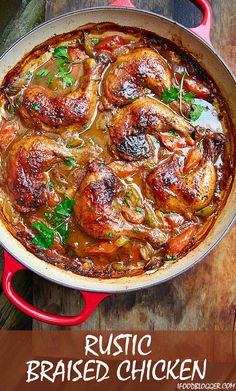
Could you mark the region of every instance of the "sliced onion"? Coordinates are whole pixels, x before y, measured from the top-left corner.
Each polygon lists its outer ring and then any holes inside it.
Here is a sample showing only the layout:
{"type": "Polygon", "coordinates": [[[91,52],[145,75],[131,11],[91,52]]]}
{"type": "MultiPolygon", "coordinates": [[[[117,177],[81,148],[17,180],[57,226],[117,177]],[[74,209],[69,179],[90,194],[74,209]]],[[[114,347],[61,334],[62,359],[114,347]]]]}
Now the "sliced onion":
{"type": "Polygon", "coordinates": [[[9,222],[12,224],[18,224],[20,220],[20,216],[19,214],[14,208],[11,202],[8,198],[5,198],[4,202],[3,203],[3,213],[8,222],[9,222]]]}
{"type": "Polygon", "coordinates": [[[140,248],[140,253],[142,257],[145,261],[149,261],[154,253],[154,250],[150,243],[147,242],[146,245],[140,248]]]}
{"type": "Polygon", "coordinates": [[[155,211],[151,205],[152,204],[146,203],[145,204],[146,216],[146,220],[147,222],[150,227],[155,228],[159,227],[160,224],[155,212],[155,211]]]}
{"type": "Polygon", "coordinates": [[[93,44],[92,44],[90,35],[88,33],[84,33],[84,45],[86,54],[90,56],[91,57],[93,57],[93,44]]]}
{"type": "Polygon", "coordinates": [[[122,235],[115,241],[115,245],[118,247],[121,247],[125,245],[129,242],[129,238],[127,236],[123,235],[122,235]]]}

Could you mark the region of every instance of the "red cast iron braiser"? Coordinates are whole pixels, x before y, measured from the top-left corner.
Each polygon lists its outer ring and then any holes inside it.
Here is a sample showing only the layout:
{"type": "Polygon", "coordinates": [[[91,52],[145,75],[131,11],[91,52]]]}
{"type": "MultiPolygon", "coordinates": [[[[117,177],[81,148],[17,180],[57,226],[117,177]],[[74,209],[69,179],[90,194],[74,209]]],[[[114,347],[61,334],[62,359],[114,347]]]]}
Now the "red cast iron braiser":
{"type": "MultiPolygon", "coordinates": [[[[82,294],[85,301],[84,308],[80,314],[75,316],[65,316],[52,314],[39,310],[21,298],[14,290],[12,285],[12,281],[14,274],[21,270],[27,270],[27,268],[12,257],[8,252],[4,251],[4,260],[5,258],[3,277],[2,283],[4,292],[10,301],[23,312],[31,317],[43,322],[63,326],[72,326],[77,325],[87,320],[87,319],[103,299],[112,294],[110,293],[97,293],[81,291],[82,294]]],[[[190,29],[189,30],[204,40],[208,45],[212,46],[210,38],[210,32],[212,20],[212,10],[208,0],[194,0],[194,2],[203,13],[203,18],[201,24],[197,27],[190,29]]],[[[108,5],[110,7],[115,7],[136,8],[131,0],[116,0],[108,5]]]]}

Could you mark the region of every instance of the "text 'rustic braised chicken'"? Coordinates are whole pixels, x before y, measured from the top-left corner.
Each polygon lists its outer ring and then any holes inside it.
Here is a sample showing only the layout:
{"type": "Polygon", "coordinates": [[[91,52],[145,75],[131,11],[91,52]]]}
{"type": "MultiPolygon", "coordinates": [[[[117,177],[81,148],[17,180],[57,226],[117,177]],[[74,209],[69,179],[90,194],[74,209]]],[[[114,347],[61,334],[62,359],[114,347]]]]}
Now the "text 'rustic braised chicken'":
{"type": "Polygon", "coordinates": [[[39,257],[64,269],[87,276],[105,278],[120,277],[158,270],[177,260],[197,245],[212,226],[225,202],[230,189],[233,173],[233,152],[230,124],[223,101],[214,83],[194,59],[169,41],[142,30],[105,23],[96,25],[91,24],[72,32],[53,37],[33,50],[5,76],[1,90],[0,151],[1,157],[0,196],[1,216],[14,236],[39,257]]]}

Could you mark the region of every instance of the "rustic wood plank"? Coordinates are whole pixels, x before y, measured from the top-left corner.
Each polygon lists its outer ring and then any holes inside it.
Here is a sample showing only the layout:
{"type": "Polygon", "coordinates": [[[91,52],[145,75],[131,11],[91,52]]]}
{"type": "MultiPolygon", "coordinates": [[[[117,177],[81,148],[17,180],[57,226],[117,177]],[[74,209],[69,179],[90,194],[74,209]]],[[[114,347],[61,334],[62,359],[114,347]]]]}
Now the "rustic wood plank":
{"type": "Polygon", "coordinates": [[[23,35],[34,27],[42,21],[44,20],[45,0],[31,0],[29,1],[24,1],[21,9],[17,15],[8,25],[2,34],[2,43],[0,53],[2,53],[12,44],[23,35]]]}
{"type": "MultiPolygon", "coordinates": [[[[213,328],[218,329],[231,330],[233,326],[236,291],[236,283],[235,279],[236,269],[236,249],[235,240],[236,226],[234,226],[227,235],[211,254],[202,262],[184,274],[165,284],[137,292],[127,294],[115,295],[105,300],[86,323],[75,328],[85,330],[107,329],[112,330],[179,329],[206,329],[213,328]]],[[[79,293],[75,290],[68,289],[46,281],[36,276],[34,280],[34,301],[37,306],[45,310],[63,314],[76,314],[81,310],[83,303],[79,293]]],[[[233,64],[235,52],[235,48],[233,36],[233,15],[236,9],[234,0],[223,2],[219,0],[212,0],[214,19],[213,18],[212,40],[215,47],[221,54],[229,65],[233,64]]],[[[174,19],[189,27],[195,26],[200,23],[201,13],[189,0],[149,1],[137,0],[133,2],[141,8],[148,9],[174,19]]],[[[65,12],[91,6],[104,5],[106,1],[64,0],[46,0],[46,15],[47,19],[65,12]]],[[[38,330],[57,329],[57,327],[43,324],[34,320],[33,328],[38,330]]]]}

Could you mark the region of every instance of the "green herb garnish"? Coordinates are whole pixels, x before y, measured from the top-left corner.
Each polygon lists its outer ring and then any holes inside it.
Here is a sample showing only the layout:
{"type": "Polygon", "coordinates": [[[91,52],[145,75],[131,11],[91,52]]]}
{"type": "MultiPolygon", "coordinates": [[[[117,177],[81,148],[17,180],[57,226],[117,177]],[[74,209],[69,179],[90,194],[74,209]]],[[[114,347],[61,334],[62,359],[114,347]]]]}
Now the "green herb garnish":
{"type": "Polygon", "coordinates": [[[94,138],[92,137],[91,138],[90,136],[89,141],[93,146],[95,143],[94,138]]]}
{"type": "Polygon", "coordinates": [[[177,259],[177,255],[173,254],[174,255],[170,255],[166,254],[166,259],[169,260],[176,260],[177,259]]]}
{"type": "Polygon", "coordinates": [[[66,158],[64,159],[66,164],[70,167],[72,167],[75,163],[75,158],[71,157],[72,158],[66,158]]]}
{"type": "Polygon", "coordinates": [[[206,111],[206,107],[199,104],[195,104],[195,103],[191,106],[193,107],[193,111],[190,112],[190,117],[192,121],[194,121],[198,120],[201,115],[204,112],[202,111],[206,111]]]}
{"type": "Polygon", "coordinates": [[[38,102],[34,102],[36,103],[32,103],[32,106],[35,111],[38,111],[40,108],[40,106],[38,102]]]}
{"type": "Polygon", "coordinates": [[[53,81],[54,77],[53,76],[49,76],[51,77],[48,77],[47,82],[47,84],[51,84],[53,81]]]}
{"type": "Polygon", "coordinates": [[[7,100],[6,104],[6,108],[10,115],[13,116],[15,112],[15,108],[14,105],[13,105],[9,102],[7,100]]]}
{"type": "Polygon", "coordinates": [[[37,78],[39,78],[47,76],[50,72],[50,70],[46,69],[42,69],[38,71],[35,76],[37,78]]]}
{"type": "Polygon", "coordinates": [[[170,130],[167,132],[175,136],[179,136],[178,132],[175,131],[171,129],[172,130],[170,130]]]}
{"type": "Polygon", "coordinates": [[[67,87],[68,87],[72,86],[75,82],[75,78],[73,76],[69,76],[67,75],[62,78],[64,83],[66,86],[67,87]]]}
{"type": "Polygon", "coordinates": [[[190,104],[192,104],[195,97],[195,94],[191,92],[183,92],[183,97],[186,102],[190,104]]]}
{"type": "Polygon", "coordinates": [[[51,220],[53,215],[53,214],[49,212],[45,212],[44,215],[48,220],[51,220]]]}
{"type": "Polygon", "coordinates": [[[101,40],[99,39],[91,39],[91,43],[94,45],[98,44],[101,40]]]}
{"type": "Polygon", "coordinates": [[[120,63],[117,67],[120,69],[122,69],[124,67],[124,63],[120,63]]]}
{"type": "Polygon", "coordinates": [[[116,237],[114,236],[116,235],[111,232],[109,232],[105,234],[107,235],[105,236],[112,238],[116,237]]]}
{"type": "Polygon", "coordinates": [[[90,207],[89,210],[90,212],[94,211],[94,207],[90,207]]]}
{"type": "Polygon", "coordinates": [[[37,222],[32,223],[32,227],[36,229],[39,233],[35,235],[33,239],[32,240],[32,244],[36,245],[38,247],[42,250],[45,250],[49,248],[53,245],[54,241],[55,233],[53,228],[48,227],[45,223],[41,221],[37,221],[37,222]]]}
{"type": "Polygon", "coordinates": [[[173,86],[170,87],[170,88],[164,91],[163,90],[162,96],[162,100],[167,103],[169,103],[177,100],[179,96],[179,89],[173,86]]]}
{"type": "Polygon", "coordinates": [[[50,189],[54,188],[54,183],[50,181],[49,183],[48,181],[48,185],[50,189]]]}
{"type": "Polygon", "coordinates": [[[64,197],[62,201],[56,206],[53,214],[49,212],[45,212],[44,214],[47,219],[50,220],[50,226],[46,225],[43,221],[34,222],[31,226],[40,232],[32,239],[32,243],[38,247],[43,250],[47,249],[53,246],[55,237],[56,236],[60,238],[62,244],[65,246],[69,236],[68,227],[68,221],[71,215],[72,211],[75,201],[74,199],[69,199],[68,197],[64,197]]]}
{"type": "Polygon", "coordinates": [[[60,46],[56,48],[55,47],[53,54],[53,55],[55,58],[64,59],[68,59],[68,47],[66,46],[60,46]]]}
{"type": "Polygon", "coordinates": [[[137,207],[136,206],[135,211],[140,212],[144,212],[144,209],[141,207],[137,207]]]}

